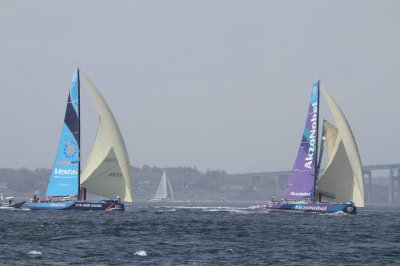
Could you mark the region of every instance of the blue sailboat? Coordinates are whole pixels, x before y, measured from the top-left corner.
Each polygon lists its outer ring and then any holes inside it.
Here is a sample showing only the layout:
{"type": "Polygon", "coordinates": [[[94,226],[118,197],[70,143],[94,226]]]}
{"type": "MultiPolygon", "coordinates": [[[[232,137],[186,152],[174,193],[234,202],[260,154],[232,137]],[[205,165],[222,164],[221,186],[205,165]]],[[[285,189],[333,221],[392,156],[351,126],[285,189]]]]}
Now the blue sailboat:
{"type": "Polygon", "coordinates": [[[121,133],[111,111],[103,97],[88,77],[78,69],[74,72],[69,92],[65,116],[57,154],[53,166],[45,195],[41,198],[35,195],[31,201],[25,205],[28,209],[35,210],[125,210],[124,202],[132,202],[132,195],[130,181],[131,177],[129,159],[121,133]],[[96,139],[86,163],[85,168],[81,171],[81,141],[80,136],[81,132],[80,117],[80,81],[81,75],[85,83],[90,95],[99,114],[99,124],[96,139]],[[93,202],[85,200],[88,193],[109,198],[107,199],[93,202]]]}

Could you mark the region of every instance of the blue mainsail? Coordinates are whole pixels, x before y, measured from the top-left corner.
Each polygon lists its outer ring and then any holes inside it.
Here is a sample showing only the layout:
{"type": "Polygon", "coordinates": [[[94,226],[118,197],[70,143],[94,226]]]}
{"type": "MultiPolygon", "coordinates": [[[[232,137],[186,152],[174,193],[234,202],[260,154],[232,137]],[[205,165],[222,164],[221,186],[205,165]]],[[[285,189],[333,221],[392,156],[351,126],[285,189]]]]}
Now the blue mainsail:
{"type": "Polygon", "coordinates": [[[65,117],[57,153],[52,169],[51,175],[45,195],[48,196],[73,196],[78,195],[79,184],[80,152],[80,133],[79,110],[79,70],[75,70],[71,83],[68,99],[65,117]]]}

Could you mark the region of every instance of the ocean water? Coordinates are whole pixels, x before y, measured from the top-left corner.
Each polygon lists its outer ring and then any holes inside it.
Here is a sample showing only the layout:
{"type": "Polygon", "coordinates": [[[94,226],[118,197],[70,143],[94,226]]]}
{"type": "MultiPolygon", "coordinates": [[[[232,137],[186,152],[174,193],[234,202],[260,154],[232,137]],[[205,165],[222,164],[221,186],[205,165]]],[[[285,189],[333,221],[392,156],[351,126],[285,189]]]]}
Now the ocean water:
{"type": "Polygon", "coordinates": [[[368,207],[363,209],[356,215],[334,215],[283,213],[268,213],[262,208],[246,203],[153,203],[139,202],[127,207],[127,212],[89,212],[57,211],[51,212],[20,210],[12,211],[0,210],[0,265],[241,265],[400,265],[400,207],[368,207]]]}

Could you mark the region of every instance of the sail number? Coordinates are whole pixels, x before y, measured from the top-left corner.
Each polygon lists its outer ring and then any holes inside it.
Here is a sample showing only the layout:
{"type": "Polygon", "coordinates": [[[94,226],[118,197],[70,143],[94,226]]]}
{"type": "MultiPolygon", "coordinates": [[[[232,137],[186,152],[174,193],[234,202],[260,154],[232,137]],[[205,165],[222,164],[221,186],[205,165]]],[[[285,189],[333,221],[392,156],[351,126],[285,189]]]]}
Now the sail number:
{"type": "Polygon", "coordinates": [[[118,177],[122,177],[124,175],[122,173],[118,172],[112,172],[111,174],[110,172],[108,176],[118,177]]]}

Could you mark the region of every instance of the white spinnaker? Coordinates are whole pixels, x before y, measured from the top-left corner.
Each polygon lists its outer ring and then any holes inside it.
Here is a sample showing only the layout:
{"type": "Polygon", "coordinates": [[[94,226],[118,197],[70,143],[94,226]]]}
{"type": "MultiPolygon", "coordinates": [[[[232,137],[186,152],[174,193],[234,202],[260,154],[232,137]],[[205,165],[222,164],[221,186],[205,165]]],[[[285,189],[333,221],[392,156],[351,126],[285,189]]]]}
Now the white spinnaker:
{"type": "Polygon", "coordinates": [[[318,180],[317,185],[319,191],[332,193],[336,195],[335,201],[342,202],[352,200],[357,207],[364,207],[364,196],[363,175],[360,156],[358,150],[352,131],[343,113],[333,98],[325,88],[321,88],[326,99],[337,126],[337,135],[332,155],[323,174],[318,180]]]}
{"type": "Polygon", "coordinates": [[[131,174],[128,154],[119,128],[109,107],[101,94],[87,76],[81,73],[83,79],[96,108],[99,114],[99,124],[96,139],[86,163],[85,167],[81,174],[81,185],[86,188],[88,192],[96,195],[113,198],[119,196],[123,201],[130,202],[133,200],[130,181],[131,174]]]}
{"type": "Polygon", "coordinates": [[[154,199],[166,199],[167,197],[167,186],[166,173],[165,170],[160,181],[159,185],[155,194],[154,199]]]}
{"type": "Polygon", "coordinates": [[[335,147],[338,131],[336,127],[327,121],[326,122],[326,139],[327,155],[328,161],[330,161],[334,154],[335,147]]]}

